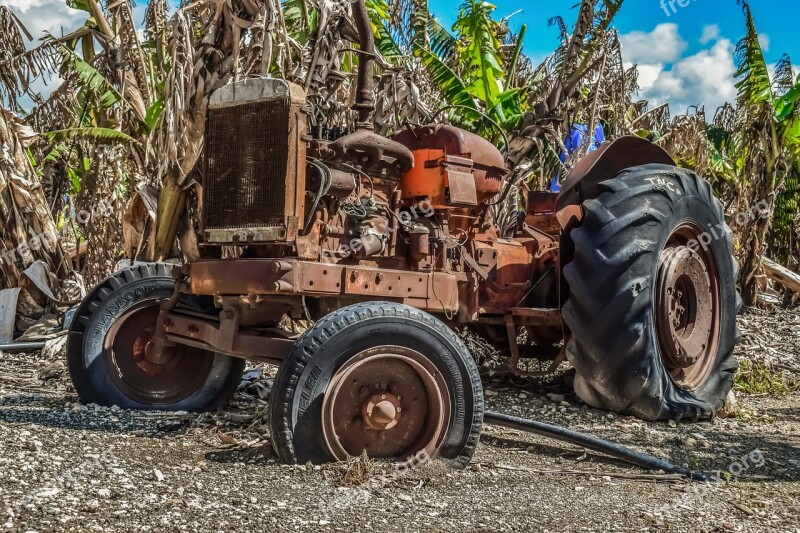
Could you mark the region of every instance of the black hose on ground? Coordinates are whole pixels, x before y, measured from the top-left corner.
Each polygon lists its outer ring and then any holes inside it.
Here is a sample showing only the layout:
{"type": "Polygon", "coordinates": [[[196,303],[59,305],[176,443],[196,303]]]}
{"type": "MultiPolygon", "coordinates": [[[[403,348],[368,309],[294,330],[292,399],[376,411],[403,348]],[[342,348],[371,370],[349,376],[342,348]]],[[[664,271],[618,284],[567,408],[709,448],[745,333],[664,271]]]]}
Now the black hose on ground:
{"type": "Polygon", "coordinates": [[[45,342],[37,342],[16,342],[5,344],[0,344],[0,351],[3,351],[11,353],[19,352],[36,351],[41,349],[45,346],[45,342]]]}
{"type": "Polygon", "coordinates": [[[536,434],[577,445],[587,449],[605,454],[609,456],[649,470],[659,470],[688,477],[695,481],[712,481],[711,477],[707,474],[694,472],[650,455],[636,451],[615,443],[548,423],[487,411],[484,415],[484,423],[495,425],[536,434]]]}

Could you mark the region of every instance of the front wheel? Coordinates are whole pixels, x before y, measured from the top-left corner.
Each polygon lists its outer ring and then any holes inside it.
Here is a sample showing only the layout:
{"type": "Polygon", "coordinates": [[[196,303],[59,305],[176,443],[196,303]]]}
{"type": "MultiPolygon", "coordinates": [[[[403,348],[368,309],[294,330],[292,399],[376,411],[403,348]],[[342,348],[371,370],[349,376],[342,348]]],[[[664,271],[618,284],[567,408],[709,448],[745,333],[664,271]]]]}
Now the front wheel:
{"type": "Polygon", "coordinates": [[[463,344],[453,331],[433,316],[405,305],[383,302],[371,302],[349,306],[326,316],[305,333],[279,369],[271,396],[271,434],[273,445],[280,458],[286,462],[319,463],[346,459],[366,452],[368,456],[403,462],[425,458],[440,458],[459,468],[468,463],[477,446],[483,418],[483,392],[476,364],[463,344]]]}
{"type": "Polygon", "coordinates": [[[161,301],[172,296],[175,284],[165,264],[140,264],[114,274],[91,291],[78,309],[70,329],[67,345],[67,358],[69,373],[81,401],[131,409],[205,411],[219,407],[231,396],[240,383],[245,361],[193,347],[177,345],[165,351],[167,356],[156,360],[149,355],[148,346],[154,333],[161,301]]]}
{"type": "Polygon", "coordinates": [[[575,392],[588,405],[651,420],[710,417],[719,410],[732,386],[737,364],[732,352],[740,337],[735,318],[742,301],[736,291],[737,265],[732,256],[732,239],[721,204],[714,198],[710,185],[692,172],[664,165],[649,165],[632,168],[601,184],[601,195],[585,202],[583,223],[570,233],[576,249],[573,261],[563,268],[570,293],[562,314],[570,332],[566,355],[576,369],[575,392]]]}

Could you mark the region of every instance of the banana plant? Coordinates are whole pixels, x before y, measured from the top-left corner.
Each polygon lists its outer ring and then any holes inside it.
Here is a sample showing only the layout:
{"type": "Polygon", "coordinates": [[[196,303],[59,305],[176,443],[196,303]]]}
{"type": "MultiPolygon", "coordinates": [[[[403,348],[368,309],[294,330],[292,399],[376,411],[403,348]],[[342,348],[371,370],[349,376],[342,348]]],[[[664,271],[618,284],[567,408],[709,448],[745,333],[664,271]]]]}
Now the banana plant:
{"type": "MultiPolygon", "coordinates": [[[[449,114],[451,120],[499,142],[505,133],[515,129],[520,123],[526,107],[524,88],[507,89],[507,81],[512,79],[501,51],[502,44],[497,35],[507,34],[508,30],[504,23],[492,19],[496,6],[482,0],[466,0],[461,6],[451,35],[430,17],[425,25],[428,37],[428,47],[420,44],[421,39],[414,41],[414,53],[421,61],[451,110],[449,114]]],[[[518,39],[515,48],[521,49],[521,39],[518,39]]],[[[516,65],[516,60],[512,57],[511,65],[516,65]]]]}
{"type": "MultiPolygon", "coordinates": [[[[735,131],[736,142],[743,148],[742,174],[747,192],[744,209],[767,201],[770,213],[775,213],[778,233],[787,222],[782,211],[790,210],[796,203],[798,156],[800,152],[800,86],[793,78],[788,57],[779,63],[773,80],[758,37],[758,32],[748,2],[739,0],[745,17],[746,34],[737,45],[736,54],[738,65],[737,77],[738,103],[735,131]]],[[[741,277],[743,298],[746,305],[756,305],[758,293],[757,274],[759,270],[761,255],[770,244],[780,253],[780,239],[769,239],[772,217],[763,215],[744,227],[741,236],[743,256],[741,277]]]]}

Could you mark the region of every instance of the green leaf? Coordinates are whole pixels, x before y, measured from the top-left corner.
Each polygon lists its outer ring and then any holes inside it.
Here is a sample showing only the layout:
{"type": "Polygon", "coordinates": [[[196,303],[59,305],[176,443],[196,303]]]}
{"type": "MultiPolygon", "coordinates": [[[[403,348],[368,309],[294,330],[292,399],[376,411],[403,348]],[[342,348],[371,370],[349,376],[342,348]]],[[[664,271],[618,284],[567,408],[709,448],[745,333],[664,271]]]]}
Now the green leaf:
{"type": "Polygon", "coordinates": [[[306,0],[284,0],[282,3],[284,19],[289,35],[301,44],[305,44],[308,40],[316,24],[317,15],[317,11],[310,12],[306,0]]]}
{"type": "Polygon", "coordinates": [[[68,179],[72,187],[73,194],[79,193],[81,189],[81,175],[72,168],[67,166],[66,170],[68,179]]]}
{"type": "Polygon", "coordinates": [[[32,167],[36,168],[38,165],[33,153],[30,148],[25,148],[25,152],[30,163],[32,167]]]}
{"type": "Polygon", "coordinates": [[[429,74],[440,90],[445,98],[448,104],[462,106],[477,110],[477,106],[463,81],[446,65],[441,60],[437,55],[430,51],[422,48],[417,48],[414,53],[421,59],[429,74]]]}
{"type": "Polygon", "coordinates": [[[87,12],[91,12],[87,0],[67,0],[66,3],[68,7],[79,10],[87,12]]]}
{"type": "Polygon", "coordinates": [[[60,142],[77,139],[88,139],[109,144],[122,143],[127,143],[138,144],[137,141],[128,135],[120,131],[108,128],[90,127],[79,127],[45,132],[44,135],[50,142],[60,142]]]}
{"type": "Polygon", "coordinates": [[[749,106],[765,103],[772,105],[773,98],[772,87],[768,67],[758,38],[759,36],[749,5],[745,2],[743,6],[746,21],[747,33],[738,43],[736,49],[736,54],[738,70],[735,75],[739,80],[736,85],[739,95],[740,104],[749,106]]]}
{"type": "Polygon", "coordinates": [[[403,56],[402,52],[394,41],[384,23],[389,20],[388,7],[384,0],[366,0],[367,7],[375,40],[376,47],[382,56],[389,58],[403,56]]]}
{"type": "Polygon", "coordinates": [[[71,62],[74,68],[74,71],[78,78],[79,84],[83,89],[91,93],[100,95],[100,104],[103,109],[108,109],[112,107],[123,100],[121,95],[112,84],[97,70],[72,50],[66,47],[60,48],[66,62],[71,62]]]}
{"type": "Polygon", "coordinates": [[[152,131],[159,119],[164,109],[165,104],[163,100],[156,100],[150,107],[147,111],[145,121],[148,131],[152,131]]]}
{"type": "Polygon", "coordinates": [[[797,105],[798,101],[800,101],[800,84],[797,84],[785,94],[776,100],[775,107],[775,111],[776,119],[781,122],[793,114],[797,105]]]}
{"type": "Polygon", "coordinates": [[[500,32],[502,26],[491,18],[495,5],[478,0],[467,0],[462,5],[457,19],[453,27],[459,36],[458,56],[464,66],[462,76],[466,81],[472,95],[485,103],[487,108],[495,107],[498,94],[503,93],[503,81],[506,77],[500,54],[500,43],[497,36],[500,32]]]}
{"type": "Polygon", "coordinates": [[[452,35],[434,18],[429,16],[426,23],[426,29],[429,42],[429,49],[438,56],[443,62],[448,63],[451,61],[457,52],[458,40],[452,35]]]}

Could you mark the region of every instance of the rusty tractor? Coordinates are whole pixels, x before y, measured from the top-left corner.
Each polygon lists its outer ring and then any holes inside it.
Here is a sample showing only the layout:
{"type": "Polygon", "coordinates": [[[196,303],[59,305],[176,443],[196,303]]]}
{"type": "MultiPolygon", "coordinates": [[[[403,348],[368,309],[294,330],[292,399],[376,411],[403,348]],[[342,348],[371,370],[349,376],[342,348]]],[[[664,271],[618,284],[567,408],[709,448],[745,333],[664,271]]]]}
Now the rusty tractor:
{"type": "Polygon", "coordinates": [[[458,333],[469,329],[507,352],[507,368],[519,374],[522,358],[551,361],[554,369],[566,358],[575,369],[574,392],[589,405],[650,420],[710,417],[720,408],[734,381],[737,297],[731,235],[709,183],[676,165],[666,152],[642,138],[626,137],[600,147],[572,169],[560,193],[531,192],[510,236],[492,220],[491,207],[514,187],[502,153],[489,141],[448,124],[410,125],[389,139],[371,130],[373,39],[362,0],[353,4],[362,49],[357,91],[357,129],[332,141],[310,134],[303,89],[280,79],[246,79],[221,87],[210,100],[199,207],[201,257],[180,265],[136,264],[99,284],[80,305],[69,334],[67,367],[82,401],[139,409],[206,410],[222,404],[239,384],[246,359],[279,366],[270,401],[271,439],[280,459],[293,462],[342,460],[362,454],[402,461],[424,452],[458,466],[468,463],[475,449],[483,423],[483,391],[477,365],[458,333]],[[287,321],[305,319],[313,324],[297,339],[286,327],[287,321]]]}

